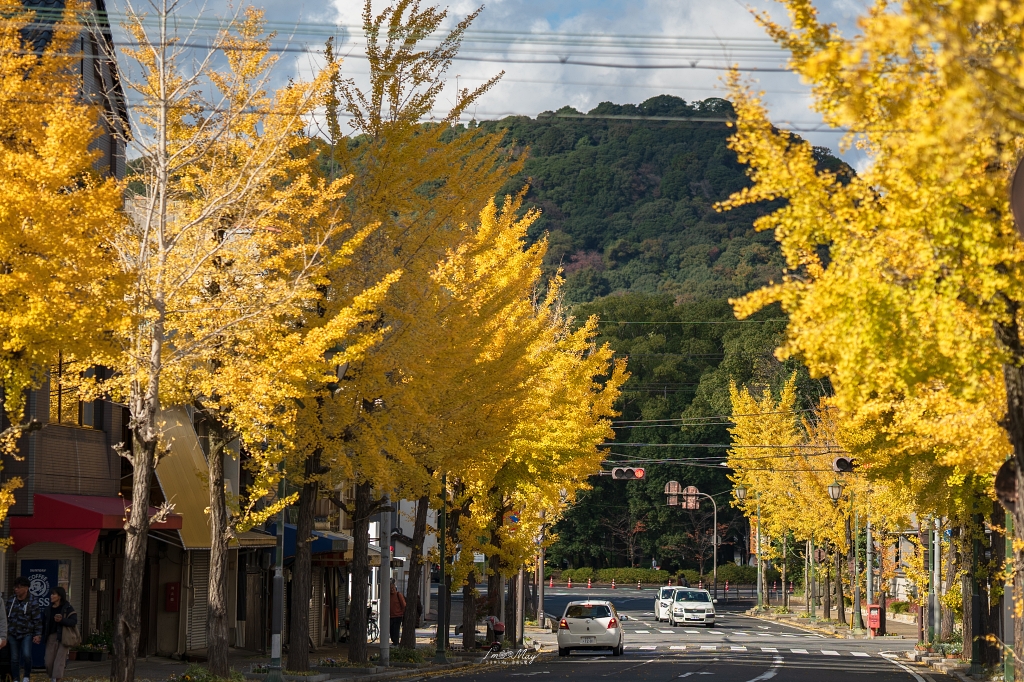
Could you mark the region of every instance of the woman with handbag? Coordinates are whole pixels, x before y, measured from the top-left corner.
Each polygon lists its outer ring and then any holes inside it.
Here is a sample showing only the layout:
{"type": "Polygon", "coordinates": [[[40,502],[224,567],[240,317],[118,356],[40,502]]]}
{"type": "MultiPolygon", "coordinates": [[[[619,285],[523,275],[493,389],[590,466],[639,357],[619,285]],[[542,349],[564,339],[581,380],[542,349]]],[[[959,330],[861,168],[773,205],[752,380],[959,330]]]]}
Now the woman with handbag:
{"type": "Polygon", "coordinates": [[[50,589],[50,605],[46,607],[44,614],[44,639],[46,643],[45,661],[47,673],[51,680],[60,681],[63,677],[69,649],[81,643],[81,636],[77,625],[78,621],[77,614],[68,600],[65,589],[59,585],[50,589]]]}

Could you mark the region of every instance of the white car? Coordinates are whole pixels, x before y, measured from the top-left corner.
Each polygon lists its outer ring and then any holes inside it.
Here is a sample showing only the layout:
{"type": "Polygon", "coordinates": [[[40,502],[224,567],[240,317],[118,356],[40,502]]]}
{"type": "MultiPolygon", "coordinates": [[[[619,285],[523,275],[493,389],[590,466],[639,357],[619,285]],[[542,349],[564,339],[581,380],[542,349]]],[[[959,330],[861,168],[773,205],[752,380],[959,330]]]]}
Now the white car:
{"type": "Polygon", "coordinates": [[[678,588],[672,587],[661,587],[654,601],[654,613],[656,621],[660,622],[669,620],[672,593],[678,588]]]}
{"type": "Polygon", "coordinates": [[[676,588],[672,597],[672,603],[669,617],[669,621],[672,626],[679,626],[689,624],[702,624],[709,628],[714,626],[716,614],[714,604],[718,602],[711,597],[710,593],[706,590],[690,588],[676,588]]]}
{"type": "Polygon", "coordinates": [[[611,649],[614,656],[622,655],[624,646],[624,636],[620,623],[620,619],[613,604],[608,601],[596,600],[592,601],[574,601],[569,603],[560,621],[557,636],[559,656],[568,656],[572,650],[585,649],[611,649]]]}

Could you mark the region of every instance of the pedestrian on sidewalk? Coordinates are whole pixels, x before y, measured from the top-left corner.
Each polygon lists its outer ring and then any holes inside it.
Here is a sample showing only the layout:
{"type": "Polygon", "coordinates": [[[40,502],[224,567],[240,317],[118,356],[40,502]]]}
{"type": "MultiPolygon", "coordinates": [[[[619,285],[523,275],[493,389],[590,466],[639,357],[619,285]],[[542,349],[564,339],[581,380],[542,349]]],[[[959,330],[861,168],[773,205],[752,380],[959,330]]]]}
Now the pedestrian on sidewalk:
{"type": "Polygon", "coordinates": [[[398,646],[401,638],[401,629],[406,607],[406,601],[404,597],[398,589],[394,577],[390,582],[390,638],[393,646],[398,646]]]}
{"type": "Polygon", "coordinates": [[[68,657],[68,647],[64,642],[64,636],[65,628],[74,628],[78,622],[77,614],[68,600],[65,589],[59,585],[50,589],[50,605],[46,607],[43,618],[44,626],[44,639],[46,643],[45,663],[48,676],[53,681],[60,682],[63,677],[65,665],[68,657]]]}
{"type": "Polygon", "coordinates": [[[41,643],[43,626],[39,605],[29,597],[30,581],[23,576],[18,576],[13,583],[14,595],[9,598],[6,604],[5,613],[8,623],[8,634],[11,647],[11,667],[12,679],[16,681],[20,679],[24,682],[30,682],[32,666],[32,643],[41,643]]]}

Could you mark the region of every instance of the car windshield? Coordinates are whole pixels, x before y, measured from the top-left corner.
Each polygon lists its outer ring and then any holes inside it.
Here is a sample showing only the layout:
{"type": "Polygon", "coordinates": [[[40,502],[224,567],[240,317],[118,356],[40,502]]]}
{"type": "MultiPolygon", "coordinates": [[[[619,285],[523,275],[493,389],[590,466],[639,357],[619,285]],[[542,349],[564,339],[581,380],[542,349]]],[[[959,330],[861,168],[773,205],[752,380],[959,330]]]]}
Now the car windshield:
{"type": "Polygon", "coordinates": [[[605,605],[581,605],[570,605],[567,609],[565,616],[567,618],[577,618],[581,619],[590,618],[606,618],[611,617],[611,613],[609,607],[605,605]]]}
{"type": "Polygon", "coordinates": [[[697,591],[682,590],[675,593],[675,601],[706,602],[711,602],[707,592],[697,591]]]}
{"type": "Polygon", "coordinates": [[[666,599],[670,597],[674,588],[662,588],[660,592],[660,598],[666,599]]]}

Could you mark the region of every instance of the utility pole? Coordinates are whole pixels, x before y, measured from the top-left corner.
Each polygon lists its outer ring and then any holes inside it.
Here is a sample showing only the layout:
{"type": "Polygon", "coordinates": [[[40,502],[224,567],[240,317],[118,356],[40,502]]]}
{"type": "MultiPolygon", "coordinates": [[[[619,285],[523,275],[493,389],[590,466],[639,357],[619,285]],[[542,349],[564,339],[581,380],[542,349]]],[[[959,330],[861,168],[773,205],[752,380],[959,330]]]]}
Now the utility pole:
{"type": "Polygon", "coordinates": [[[762,543],[759,492],[757,494],[757,519],[756,542],[757,568],[757,610],[761,611],[763,607],[762,591],[763,587],[763,572],[761,552],[761,541],[762,543]]]}
{"type": "Polygon", "coordinates": [[[928,583],[927,606],[928,610],[927,627],[927,642],[933,642],[935,638],[934,625],[935,584],[934,575],[934,554],[933,550],[934,534],[931,528],[925,525],[924,530],[927,536],[927,546],[926,555],[928,571],[928,583]]]}
{"type": "Polygon", "coordinates": [[[866,590],[867,602],[869,605],[874,603],[873,600],[874,596],[873,585],[874,578],[873,563],[872,531],[870,517],[866,522],[866,573],[867,579],[866,590]]]}
{"type": "Polygon", "coordinates": [[[438,542],[440,565],[438,595],[438,622],[436,636],[436,651],[433,663],[447,663],[446,651],[447,647],[447,600],[445,576],[446,570],[446,505],[447,501],[446,480],[446,473],[442,473],[441,480],[441,503],[438,513],[438,542]]]}
{"type": "Polygon", "coordinates": [[[810,607],[810,622],[816,622],[816,591],[815,568],[814,564],[815,560],[815,548],[812,533],[809,540],[810,553],[809,566],[809,573],[810,577],[809,581],[810,589],[809,593],[810,607]]]}
{"type": "Polygon", "coordinates": [[[857,633],[863,632],[864,629],[861,617],[861,594],[859,574],[859,513],[854,504],[854,495],[851,488],[850,499],[854,514],[853,546],[854,550],[854,569],[852,577],[854,586],[853,605],[852,632],[857,633]]]}
{"type": "Polygon", "coordinates": [[[524,648],[525,607],[525,566],[522,564],[518,572],[516,594],[516,641],[515,645],[518,650],[524,648]]]}
{"type": "Polygon", "coordinates": [[[538,582],[538,597],[537,620],[539,626],[544,628],[544,622],[545,618],[544,613],[544,563],[545,559],[544,536],[544,527],[543,520],[545,517],[545,511],[541,510],[540,514],[542,521],[538,541],[538,555],[536,575],[538,582]]]}
{"type": "MultiPolygon", "coordinates": [[[[283,576],[284,538],[286,515],[286,508],[282,508],[276,531],[275,570],[273,580],[272,599],[271,640],[271,661],[268,671],[267,682],[283,682],[282,671],[282,632],[284,601],[284,580],[283,576]]],[[[286,493],[284,472],[282,463],[281,477],[278,488],[278,500],[284,500],[286,493]]]]}
{"type": "Polygon", "coordinates": [[[934,534],[934,558],[932,566],[932,580],[934,588],[932,592],[933,606],[933,614],[932,619],[933,635],[932,640],[939,636],[941,632],[940,598],[941,594],[941,524],[940,518],[936,518],[934,523],[935,527],[934,534]]]}
{"type": "Polygon", "coordinates": [[[380,652],[379,661],[381,666],[388,667],[390,663],[390,584],[391,550],[390,542],[391,532],[391,515],[390,496],[385,494],[382,500],[379,536],[381,564],[378,575],[379,590],[378,615],[380,638],[380,652]]]}

